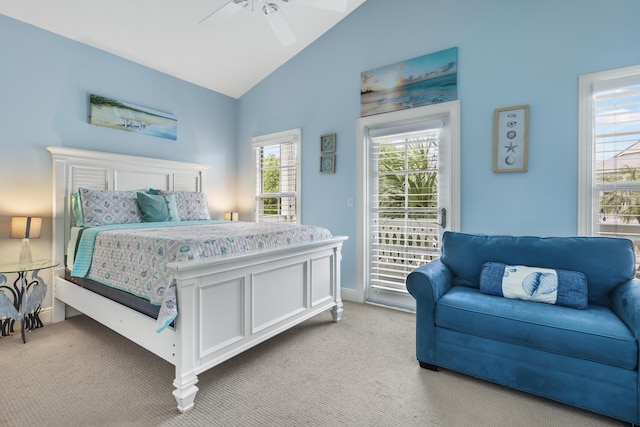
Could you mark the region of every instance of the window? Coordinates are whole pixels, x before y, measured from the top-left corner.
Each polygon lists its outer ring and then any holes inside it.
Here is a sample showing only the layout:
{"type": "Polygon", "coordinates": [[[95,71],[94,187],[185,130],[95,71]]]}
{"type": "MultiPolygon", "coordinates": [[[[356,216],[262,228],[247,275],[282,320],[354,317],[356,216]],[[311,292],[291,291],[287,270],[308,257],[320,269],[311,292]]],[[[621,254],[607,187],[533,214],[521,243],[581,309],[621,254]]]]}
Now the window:
{"type": "Polygon", "coordinates": [[[363,300],[408,309],[415,309],[415,300],[408,294],[405,284],[407,275],[418,266],[439,257],[442,233],[446,230],[457,230],[459,225],[459,101],[450,102],[361,118],[358,123],[359,158],[363,159],[360,167],[359,182],[364,198],[361,210],[363,237],[359,242],[358,257],[362,259],[362,282],[363,300]]]}
{"type": "Polygon", "coordinates": [[[578,226],[580,235],[620,236],[633,240],[636,254],[640,253],[640,66],[581,76],[580,81],[579,168],[579,211],[578,226]]]}
{"type": "Polygon", "coordinates": [[[255,222],[285,222],[300,223],[300,198],[298,189],[300,188],[300,172],[299,161],[301,141],[301,129],[286,131],[252,138],[252,146],[255,151],[256,165],[256,187],[255,222]]]}

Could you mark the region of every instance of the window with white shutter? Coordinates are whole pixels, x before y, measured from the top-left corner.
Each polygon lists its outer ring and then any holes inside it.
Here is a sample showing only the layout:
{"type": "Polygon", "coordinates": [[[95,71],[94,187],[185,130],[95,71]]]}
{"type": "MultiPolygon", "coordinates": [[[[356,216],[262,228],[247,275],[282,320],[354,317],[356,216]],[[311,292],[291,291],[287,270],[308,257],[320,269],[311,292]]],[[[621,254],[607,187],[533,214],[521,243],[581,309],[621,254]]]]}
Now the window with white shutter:
{"type": "Polygon", "coordinates": [[[640,243],[640,66],[581,76],[580,83],[580,161],[579,228],[580,234],[621,237],[633,239],[637,254],[640,243]]]}
{"type": "Polygon", "coordinates": [[[255,222],[283,222],[300,223],[300,167],[299,163],[301,132],[299,128],[293,130],[276,133],[253,138],[252,145],[255,152],[256,166],[256,187],[255,222]]]}

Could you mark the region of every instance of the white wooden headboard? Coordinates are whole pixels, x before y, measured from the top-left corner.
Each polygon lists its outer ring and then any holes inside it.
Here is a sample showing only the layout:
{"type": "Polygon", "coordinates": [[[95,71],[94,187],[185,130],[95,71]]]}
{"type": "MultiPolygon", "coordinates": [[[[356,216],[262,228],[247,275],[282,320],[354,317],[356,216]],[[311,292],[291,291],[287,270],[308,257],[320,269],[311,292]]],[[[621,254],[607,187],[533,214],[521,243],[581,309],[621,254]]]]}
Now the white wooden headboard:
{"type": "Polygon", "coordinates": [[[205,191],[207,165],[86,150],[63,147],[48,146],[47,150],[51,153],[53,162],[53,236],[52,257],[63,267],[65,250],[70,228],[70,195],[80,187],[95,189],[122,190],[136,190],[150,187],[170,191],[205,191]]]}

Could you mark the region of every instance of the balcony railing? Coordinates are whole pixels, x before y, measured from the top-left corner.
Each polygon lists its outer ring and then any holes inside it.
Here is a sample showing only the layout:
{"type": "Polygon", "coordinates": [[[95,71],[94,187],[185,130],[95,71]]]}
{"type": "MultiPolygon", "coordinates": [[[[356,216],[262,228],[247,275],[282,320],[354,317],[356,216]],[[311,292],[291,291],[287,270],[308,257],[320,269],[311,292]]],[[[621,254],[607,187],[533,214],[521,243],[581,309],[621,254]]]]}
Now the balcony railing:
{"type": "Polygon", "coordinates": [[[390,219],[392,220],[381,220],[377,230],[373,234],[371,243],[372,253],[373,286],[380,287],[404,288],[406,277],[413,269],[435,259],[440,256],[438,229],[438,225],[422,220],[390,219]]]}

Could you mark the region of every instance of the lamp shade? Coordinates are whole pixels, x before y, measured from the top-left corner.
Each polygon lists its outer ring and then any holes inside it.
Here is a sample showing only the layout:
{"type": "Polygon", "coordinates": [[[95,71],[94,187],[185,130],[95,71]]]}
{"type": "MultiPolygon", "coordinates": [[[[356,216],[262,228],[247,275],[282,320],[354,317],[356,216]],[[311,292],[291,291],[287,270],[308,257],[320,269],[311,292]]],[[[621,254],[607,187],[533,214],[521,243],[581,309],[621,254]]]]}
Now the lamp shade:
{"type": "Polygon", "coordinates": [[[229,221],[238,221],[238,212],[225,212],[224,215],[224,220],[229,221]]]}
{"type": "Polygon", "coordinates": [[[41,231],[42,218],[38,217],[12,217],[11,222],[11,226],[10,237],[15,239],[34,238],[39,238],[41,231]]]}

